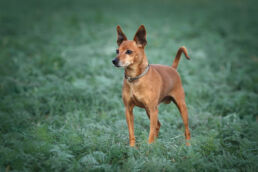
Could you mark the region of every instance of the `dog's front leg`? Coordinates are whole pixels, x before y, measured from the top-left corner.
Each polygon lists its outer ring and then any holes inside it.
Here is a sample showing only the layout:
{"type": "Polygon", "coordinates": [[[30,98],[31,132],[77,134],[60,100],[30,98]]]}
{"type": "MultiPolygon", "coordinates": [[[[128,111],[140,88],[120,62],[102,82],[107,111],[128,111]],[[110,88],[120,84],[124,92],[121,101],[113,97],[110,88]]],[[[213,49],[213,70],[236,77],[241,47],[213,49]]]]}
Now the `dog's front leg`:
{"type": "Polygon", "coordinates": [[[149,139],[148,143],[149,141],[149,144],[153,142],[154,142],[155,139],[157,135],[156,131],[157,132],[158,115],[158,110],[157,106],[153,106],[155,107],[150,107],[146,109],[146,110],[150,117],[150,126],[149,139]]]}
{"type": "Polygon", "coordinates": [[[129,142],[130,146],[133,146],[131,147],[135,146],[135,142],[134,129],[134,121],[133,110],[133,106],[126,106],[125,109],[126,107],[125,111],[126,119],[128,127],[129,135],[129,142]]]}
{"type": "MultiPolygon", "coordinates": [[[[157,120],[158,124],[157,122],[156,133],[156,139],[158,137],[160,128],[161,126],[161,124],[159,120],[157,120]]],[[[146,109],[146,113],[149,119],[150,119],[150,115],[146,109]]]]}

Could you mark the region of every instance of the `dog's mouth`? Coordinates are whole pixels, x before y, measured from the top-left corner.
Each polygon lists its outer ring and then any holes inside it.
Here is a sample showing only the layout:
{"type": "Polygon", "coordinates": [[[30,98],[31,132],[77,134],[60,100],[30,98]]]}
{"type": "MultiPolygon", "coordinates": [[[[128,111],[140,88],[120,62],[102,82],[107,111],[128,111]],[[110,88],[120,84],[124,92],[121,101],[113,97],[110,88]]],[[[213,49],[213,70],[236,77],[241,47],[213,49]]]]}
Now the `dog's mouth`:
{"type": "Polygon", "coordinates": [[[119,60],[120,59],[116,58],[112,60],[112,64],[113,63],[115,67],[123,67],[123,66],[119,60]]]}
{"type": "Polygon", "coordinates": [[[118,68],[121,67],[120,65],[116,64],[113,65],[118,68]]]}
{"type": "Polygon", "coordinates": [[[131,64],[128,62],[124,63],[122,62],[117,58],[116,58],[112,60],[112,64],[113,63],[115,67],[124,67],[125,68],[129,66],[131,64]]]}

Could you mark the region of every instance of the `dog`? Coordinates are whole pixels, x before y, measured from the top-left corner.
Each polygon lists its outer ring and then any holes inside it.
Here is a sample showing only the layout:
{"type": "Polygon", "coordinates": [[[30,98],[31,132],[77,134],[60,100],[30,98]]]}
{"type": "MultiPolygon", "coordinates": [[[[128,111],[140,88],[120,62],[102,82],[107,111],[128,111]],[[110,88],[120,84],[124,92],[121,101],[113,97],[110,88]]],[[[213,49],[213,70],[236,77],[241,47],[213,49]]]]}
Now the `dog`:
{"type": "Polygon", "coordinates": [[[117,67],[124,67],[124,78],[122,92],[123,101],[125,108],[125,112],[129,133],[129,143],[131,147],[135,146],[134,123],[133,108],[136,106],[144,108],[150,120],[150,128],[148,142],[149,144],[153,143],[158,136],[161,125],[160,121],[158,119],[158,107],[160,103],[168,104],[172,101],[175,103],[182,117],[185,129],[185,133],[186,145],[189,146],[190,134],[188,123],[188,113],[186,104],[184,91],[180,77],[177,68],[182,52],[184,53],[186,58],[190,60],[190,58],[185,47],[180,47],[173,62],[172,66],[168,66],[156,64],[149,64],[144,49],[147,44],[145,27],[142,24],[138,29],[133,40],[127,40],[126,36],[119,25],[117,27],[117,42],[118,48],[116,51],[117,56],[111,62],[117,67]]]}

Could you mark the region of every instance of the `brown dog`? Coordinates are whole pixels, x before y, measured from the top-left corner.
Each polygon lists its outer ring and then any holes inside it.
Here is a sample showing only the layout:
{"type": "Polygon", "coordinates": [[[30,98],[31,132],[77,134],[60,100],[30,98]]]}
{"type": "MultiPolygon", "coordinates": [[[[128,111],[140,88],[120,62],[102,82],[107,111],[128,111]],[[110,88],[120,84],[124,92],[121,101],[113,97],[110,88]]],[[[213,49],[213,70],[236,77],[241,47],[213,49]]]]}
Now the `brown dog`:
{"type": "Polygon", "coordinates": [[[172,100],[176,104],[181,114],[185,128],[186,145],[189,145],[190,135],[188,124],[188,116],[187,107],[185,103],[185,98],[184,91],[180,77],[177,71],[178,63],[182,52],[184,53],[187,59],[190,59],[188,55],[185,47],[181,47],[178,51],[172,66],[156,65],[149,65],[144,49],[147,43],[146,38],[146,32],[145,27],[141,25],[134,36],[134,40],[127,40],[127,38],[118,25],[117,28],[117,43],[119,47],[117,50],[117,57],[112,62],[117,67],[125,67],[125,79],[124,77],[122,96],[125,107],[125,111],[129,134],[129,140],[130,146],[135,146],[134,125],[134,120],[133,111],[134,105],[145,109],[150,121],[149,143],[152,143],[158,136],[159,130],[161,125],[158,119],[158,104],[163,103],[169,104],[172,100]]]}

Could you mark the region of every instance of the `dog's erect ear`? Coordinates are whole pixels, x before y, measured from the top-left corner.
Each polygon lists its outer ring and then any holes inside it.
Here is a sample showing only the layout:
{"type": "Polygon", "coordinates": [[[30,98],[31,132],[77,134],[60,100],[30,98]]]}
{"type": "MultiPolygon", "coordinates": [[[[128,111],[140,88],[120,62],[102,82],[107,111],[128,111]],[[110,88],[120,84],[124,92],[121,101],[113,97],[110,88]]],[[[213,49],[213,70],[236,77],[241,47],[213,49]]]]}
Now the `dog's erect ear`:
{"type": "Polygon", "coordinates": [[[141,25],[137,31],[134,37],[134,41],[136,42],[139,47],[143,47],[147,44],[146,35],[146,31],[144,25],[141,25]]]}
{"type": "Polygon", "coordinates": [[[117,43],[119,47],[120,45],[123,41],[127,40],[127,38],[123,32],[122,31],[121,27],[118,25],[117,28],[117,43]]]}

